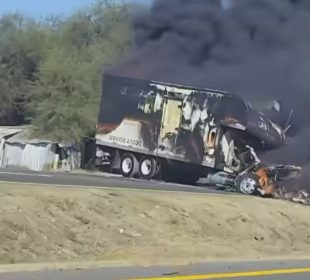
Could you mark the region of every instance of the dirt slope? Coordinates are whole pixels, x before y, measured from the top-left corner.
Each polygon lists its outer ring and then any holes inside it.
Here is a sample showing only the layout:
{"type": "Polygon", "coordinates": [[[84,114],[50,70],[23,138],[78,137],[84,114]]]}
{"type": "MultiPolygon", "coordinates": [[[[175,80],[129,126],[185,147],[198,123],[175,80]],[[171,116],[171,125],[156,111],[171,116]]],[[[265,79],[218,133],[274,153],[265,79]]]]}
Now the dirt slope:
{"type": "Polygon", "coordinates": [[[310,256],[310,207],[298,205],[283,201],[278,201],[242,196],[216,196],[197,194],[168,193],[154,192],[87,189],[69,189],[26,186],[16,186],[12,184],[0,184],[0,263],[80,261],[128,260],[140,264],[152,264],[168,262],[179,263],[186,261],[197,261],[226,258],[249,259],[280,257],[289,258],[310,256]]]}

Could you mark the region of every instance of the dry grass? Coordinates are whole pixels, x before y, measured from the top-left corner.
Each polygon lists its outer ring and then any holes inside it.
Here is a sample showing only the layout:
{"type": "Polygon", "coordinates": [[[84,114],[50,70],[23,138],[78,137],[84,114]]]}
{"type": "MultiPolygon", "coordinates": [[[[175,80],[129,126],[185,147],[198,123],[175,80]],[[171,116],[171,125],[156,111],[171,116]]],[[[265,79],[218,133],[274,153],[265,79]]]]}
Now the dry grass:
{"type": "Polygon", "coordinates": [[[169,194],[152,192],[87,189],[68,189],[28,186],[19,186],[0,184],[0,263],[5,264],[10,263],[76,261],[126,260],[141,264],[153,264],[166,262],[200,261],[210,259],[247,258],[251,259],[281,257],[290,258],[310,255],[310,207],[292,204],[288,202],[270,200],[241,196],[217,196],[173,193],[169,194]]]}

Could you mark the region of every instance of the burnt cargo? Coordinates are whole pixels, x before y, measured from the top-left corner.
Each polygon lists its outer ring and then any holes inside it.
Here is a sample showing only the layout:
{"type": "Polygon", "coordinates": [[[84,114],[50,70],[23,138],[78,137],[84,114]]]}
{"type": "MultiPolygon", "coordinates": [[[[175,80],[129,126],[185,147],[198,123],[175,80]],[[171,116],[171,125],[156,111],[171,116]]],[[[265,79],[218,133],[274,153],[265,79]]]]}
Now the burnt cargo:
{"type": "Polygon", "coordinates": [[[198,170],[197,174],[201,176],[220,171],[237,176],[253,165],[260,162],[256,154],[267,149],[273,149],[285,144],[285,134],[283,129],[268,119],[261,113],[257,111],[247,102],[236,95],[224,91],[186,86],[160,82],[135,79],[110,75],[105,75],[102,83],[102,94],[96,139],[98,147],[98,155],[106,164],[122,171],[123,175],[133,177],[139,177],[147,178],[154,177],[160,173],[161,166],[165,165],[169,169],[179,165],[183,167],[182,171],[189,170],[188,176],[198,170]],[[129,165],[124,171],[124,155],[129,165]],[[151,176],[143,176],[146,171],[147,175],[151,167],[151,176]],[[143,173],[143,162],[146,158],[145,169],[143,173]]]}

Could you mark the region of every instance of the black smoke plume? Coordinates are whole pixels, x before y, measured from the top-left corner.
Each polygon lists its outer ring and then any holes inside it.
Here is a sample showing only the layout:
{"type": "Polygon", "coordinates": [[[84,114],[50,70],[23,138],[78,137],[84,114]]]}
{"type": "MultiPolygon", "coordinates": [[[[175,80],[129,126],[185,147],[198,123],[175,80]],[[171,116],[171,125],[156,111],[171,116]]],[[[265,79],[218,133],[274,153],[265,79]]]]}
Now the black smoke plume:
{"type": "Polygon", "coordinates": [[[233,6],[229,9],[223,9],[217,1],[199,0],[156,0],[148,13],[136,17],[133,24],[135,36],[133,52],[123,65],[115,69],[119,74],[135,77],[227,90],[243,97],[257,106],[265,106],[267,102],[275,99],[280,101],[282,105],[280,123],[284,126],[288,118],[292,109],[294,114],[290,119],[291,129],[289,130],[290,142],[287,146],[269,153],[266,157],[275,162],[305,165],[309,162],[310,148],[310,0],[232,0],[233,6]]]}

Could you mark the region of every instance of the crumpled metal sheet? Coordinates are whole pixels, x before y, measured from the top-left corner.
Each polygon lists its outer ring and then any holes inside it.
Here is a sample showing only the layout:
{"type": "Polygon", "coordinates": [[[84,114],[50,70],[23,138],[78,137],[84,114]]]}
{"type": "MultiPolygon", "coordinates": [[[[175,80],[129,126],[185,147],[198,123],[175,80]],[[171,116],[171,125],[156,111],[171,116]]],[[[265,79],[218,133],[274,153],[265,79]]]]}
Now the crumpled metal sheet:
{"type": "Polygon", "coordinates": [[[310,193],[306,190],[300,189],[302,190],[292,191],[288,191],[284,188],[279,188],[275,194],[274,197],[278,199],[281,199],[290,201],[306,205],[310,205],[310,193]]]}

